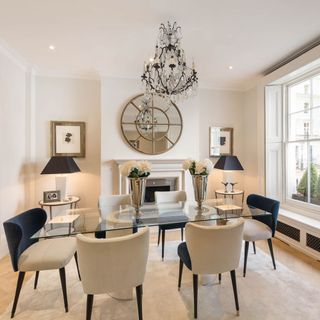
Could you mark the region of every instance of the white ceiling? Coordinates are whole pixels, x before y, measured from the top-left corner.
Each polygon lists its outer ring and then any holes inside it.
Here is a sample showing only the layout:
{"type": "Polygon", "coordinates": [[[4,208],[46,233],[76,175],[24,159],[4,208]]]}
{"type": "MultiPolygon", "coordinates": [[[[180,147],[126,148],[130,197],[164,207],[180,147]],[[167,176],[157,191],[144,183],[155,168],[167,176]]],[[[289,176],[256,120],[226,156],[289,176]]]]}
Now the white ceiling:
{"type": "Polygon", "coordinates": [[[160,22],[176,21],[181,25],[183,35],[182,46],[185,50],[190,64],[194,58],[202,86],[223,89],[245,90],[254,84],[264,70],[316,38],[320,35],[320,0],[314,0],[187,0],[120,0],[116,1],[100,0],[0,0],[0,38],[24,57],[31,64],[37,66],[40,71],[44,73],[90,75],[100,74],[106,76],[140,78],[144,60],[152,56],[160,22]],[[56,50],[51,52],[48,48],[50,44],[56,45],[56,50]],[[233,70],[228,69],[229,64],[233,66],[233,70]]]}

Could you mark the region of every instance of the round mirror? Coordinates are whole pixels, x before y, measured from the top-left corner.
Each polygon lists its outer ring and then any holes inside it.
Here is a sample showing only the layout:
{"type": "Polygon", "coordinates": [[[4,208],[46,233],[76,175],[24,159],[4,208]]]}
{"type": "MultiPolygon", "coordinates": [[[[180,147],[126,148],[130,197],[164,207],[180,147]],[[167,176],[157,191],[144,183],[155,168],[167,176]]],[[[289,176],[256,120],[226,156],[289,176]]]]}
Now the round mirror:
{"type": "Polygon", "coordinates": [[[129,101],[126,105],[121,116],[121,129],[125,139],[131,147],[140,152],[146,154],[161,154],[171,149],[178,141],[181,135],[183,126],[181,114],[177,106],[170,100],[159,96],[153,95],[148,101],[144,94],[140,94],[129,101]]]}

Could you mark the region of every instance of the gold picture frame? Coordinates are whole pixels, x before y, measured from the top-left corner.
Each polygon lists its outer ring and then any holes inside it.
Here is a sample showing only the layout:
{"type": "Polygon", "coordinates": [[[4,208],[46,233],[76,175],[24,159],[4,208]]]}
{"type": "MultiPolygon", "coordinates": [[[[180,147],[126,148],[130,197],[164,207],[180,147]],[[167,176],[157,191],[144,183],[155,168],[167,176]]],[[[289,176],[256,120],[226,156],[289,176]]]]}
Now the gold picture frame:
{"type": "Polygon", "coordinates": [[[212,157],[217,157],[229,155],[233,155],[233,128],[227,127],[210,127],[209,130],[209,156],[212,157]]]}
{"type": "Polygon", "coordinates": [[[73,121],[50,121],[51,141],[51,156],[62,156],[81,157],[85,157],[85,122],[73,121]]]}

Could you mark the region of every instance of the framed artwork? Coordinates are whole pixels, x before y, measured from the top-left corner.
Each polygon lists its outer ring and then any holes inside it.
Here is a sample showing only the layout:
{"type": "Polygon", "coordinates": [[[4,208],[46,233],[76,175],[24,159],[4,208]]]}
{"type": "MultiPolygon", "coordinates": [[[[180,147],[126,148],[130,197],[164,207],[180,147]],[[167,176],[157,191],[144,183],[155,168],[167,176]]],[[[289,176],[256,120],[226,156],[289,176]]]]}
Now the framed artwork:
{"type": "Polygon", "coordinates": [[[233,155],[233,128],[209,127],[209,156],[212,157],[218,157],[224,155],[233,155]]]}
{"type": "Polygon", "coordinates": [[[43,202],[48,203],[53,202],[57,202],[61,201],[60,191],[58,190],[54,190],[56,191],[47,191],[43,192],[43,202]]]}
{"type": "Polygon", "coordinates": [[[51,121],[51,156],[62,156],[81,157],[85,157],[85,122],[65,121],[51,121]]]}

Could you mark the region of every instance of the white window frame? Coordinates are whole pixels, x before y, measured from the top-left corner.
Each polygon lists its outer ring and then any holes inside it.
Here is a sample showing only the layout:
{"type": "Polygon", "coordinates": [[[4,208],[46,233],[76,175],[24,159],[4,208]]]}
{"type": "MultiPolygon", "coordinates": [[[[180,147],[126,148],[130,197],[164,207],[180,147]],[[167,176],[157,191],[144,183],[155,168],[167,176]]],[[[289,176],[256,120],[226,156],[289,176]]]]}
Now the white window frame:
{"type": "MultiPolygon", "coordinates": [[[[283,132],[283,145],[282,149],[283,155],[283,189],[282,187],[283,193],[282,197],[283,201],[283,208],[291,210],[296,211],[303,215],[304,215],[320,220],[320,206],[314,204],[292,199],[288,197],[287,189],[288,183],[287,166],[288,168],[288,147],[289,143],[302,142],[302,140],[290,141],[288,140],[289,134],[289,123],[288,125],[289,117],[288,109],[289,107],[289,97],[288,92],[290,87],[291,87],[314,77],[315,76],[320,75],[320,68],[317,68],[298,77],[282,85],[283,99],[283,132]]],[[[316,141],[320,142],[320,138],[318,139],[308,139],[303,141],[308,143],[316,141]]],[[[310,173],[309,175],[308,175],[310,180],[310,173]]]]}

